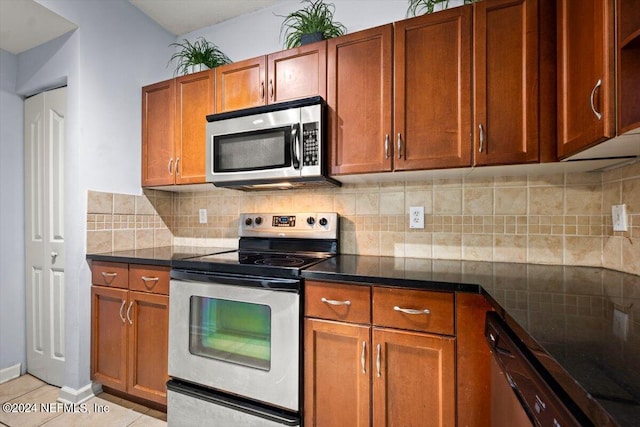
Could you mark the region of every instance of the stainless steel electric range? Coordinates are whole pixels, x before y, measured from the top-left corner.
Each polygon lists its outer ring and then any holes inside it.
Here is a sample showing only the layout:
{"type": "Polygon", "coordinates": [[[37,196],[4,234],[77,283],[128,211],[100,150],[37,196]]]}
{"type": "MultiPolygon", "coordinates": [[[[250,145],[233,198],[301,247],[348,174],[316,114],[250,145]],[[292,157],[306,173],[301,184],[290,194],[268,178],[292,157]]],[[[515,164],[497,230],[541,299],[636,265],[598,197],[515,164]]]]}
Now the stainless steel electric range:
{"type": "Polygon", "coordinates": [[[301,270],[338,253],[338,215],[334,213],[254,213],[241,215],[239,223],[239,247],[238,251],[173,261],[172,266],[170,293],[169,345],[169,375],[173,378],[168,384],[168,421],[171,426],[192,425],[204,422],[224,426],[261,426],[300,425],[301,319],[300,304],[301,270]]]}

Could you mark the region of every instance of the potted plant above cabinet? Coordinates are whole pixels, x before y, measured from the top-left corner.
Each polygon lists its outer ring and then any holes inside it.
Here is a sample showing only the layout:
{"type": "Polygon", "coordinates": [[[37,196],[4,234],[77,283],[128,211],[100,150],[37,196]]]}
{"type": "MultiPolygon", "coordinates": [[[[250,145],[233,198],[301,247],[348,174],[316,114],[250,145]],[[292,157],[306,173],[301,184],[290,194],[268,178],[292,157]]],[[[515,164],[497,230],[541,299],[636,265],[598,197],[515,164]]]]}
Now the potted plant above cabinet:
{"type": "Polygon", "coordinates": [[[339,22],[334,22],[333,18],[335,10],[335,5],[331,3],[325,3],[321,0],[303,0],[303,3],[309,3],[306,7],[287,15],[284,20],[281,27],[281,37],[284,32],[285,46],[288,49],[318,41],[344,35],[347,31],[346,27],[339,22]]]}
{"type": "Polygon", "coordinates": [[[176,61],[177,62],[174,75],[185,75],[214,68],[218,66],[230,63],[230,59],[213,43],[208,41],[202,37],[198,37],[193,43],[186,39],[179,43],[173,43],[169,45],[179,48],[170,58],[169,63],[176,61]]]}
{"type": "MultiPolygon", "coordinates": [[[[449,0],[408,0],[409,5],[407,11],[407,17],[412,16],[417,16],[421,14],[428,14],[433,13],[436,9],[436,5],[440,8],[437,10],[443,10],[449,8],[449,0]]],[[[472,3],[478,0],[464,0],[462,4],[468,4],[472,3]]]]}

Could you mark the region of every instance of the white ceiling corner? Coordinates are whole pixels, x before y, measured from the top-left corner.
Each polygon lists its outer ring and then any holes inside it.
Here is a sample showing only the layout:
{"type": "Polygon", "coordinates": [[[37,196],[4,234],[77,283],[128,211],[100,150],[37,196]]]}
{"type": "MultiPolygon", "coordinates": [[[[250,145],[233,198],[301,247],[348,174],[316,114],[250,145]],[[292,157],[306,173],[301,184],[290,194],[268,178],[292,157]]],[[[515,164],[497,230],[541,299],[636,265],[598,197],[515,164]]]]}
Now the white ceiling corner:
{"type": "Polygon", "coordinates": [[[75,24],[67,20],[32,0],[0,0],[0,48],[13,54],[18,54],[52,40],[77,28],[75,24]]]}
{"type": "Polygon", "coordinates": [[[183,35],[198,29],[203,28],[230,19],[234,17],[267,7],[284,0],[128,0],[135,6],[168,31],[177,36],[183,35]]]}

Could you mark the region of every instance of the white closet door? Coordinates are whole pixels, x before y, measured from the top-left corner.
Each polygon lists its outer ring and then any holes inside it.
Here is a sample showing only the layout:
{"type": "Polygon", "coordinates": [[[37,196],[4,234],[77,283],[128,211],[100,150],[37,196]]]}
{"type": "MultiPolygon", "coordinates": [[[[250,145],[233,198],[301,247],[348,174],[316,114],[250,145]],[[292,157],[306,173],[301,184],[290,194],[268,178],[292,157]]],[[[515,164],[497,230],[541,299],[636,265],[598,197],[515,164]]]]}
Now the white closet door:
{"type": "Polygon", "coordinates": [[[25,100],[25,193],[27,317],[27,371],[46,382],[58,386],[63,386],[65,365],[65,300],[64,189],[64,155],[66,100],[66,87],[42,93],[25,100]]]}

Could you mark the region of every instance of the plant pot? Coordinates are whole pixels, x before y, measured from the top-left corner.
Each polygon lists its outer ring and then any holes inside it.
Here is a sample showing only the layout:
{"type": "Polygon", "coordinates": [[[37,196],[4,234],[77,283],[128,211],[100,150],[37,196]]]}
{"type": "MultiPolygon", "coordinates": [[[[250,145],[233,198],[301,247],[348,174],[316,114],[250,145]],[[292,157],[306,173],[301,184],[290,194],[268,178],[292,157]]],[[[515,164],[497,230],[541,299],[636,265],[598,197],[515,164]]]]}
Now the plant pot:
{"type": "Polygon", "coordinates": [[[305,34],[301,35],[300,42],[300,46],[323,40],[325,35],[321,32],[315,32],[313,33],[305,34]]]}
{"type": "Polygon", "coordinates": [[[195,64],[187,67],[187,73],[190,74],[202,71],[208,70],[209,68],[207,65],[203,64],[195,64]]]}

